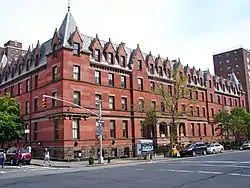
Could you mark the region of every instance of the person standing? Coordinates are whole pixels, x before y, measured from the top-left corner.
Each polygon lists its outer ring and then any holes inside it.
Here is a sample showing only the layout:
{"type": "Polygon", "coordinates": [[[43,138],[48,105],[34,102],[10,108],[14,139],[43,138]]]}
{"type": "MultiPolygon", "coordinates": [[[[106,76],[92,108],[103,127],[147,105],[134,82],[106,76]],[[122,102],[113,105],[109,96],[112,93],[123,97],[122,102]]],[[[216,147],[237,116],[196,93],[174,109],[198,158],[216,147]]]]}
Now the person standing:
{"type": "Polygon", "coordinates": [[[27,148],[28,152],[31,154],[32,149],[30,145],[28,145],[27,148]]]}
{"type": "Polygon", "coordinates": [[[2,166],[3,169],[4,167],[4,165],[6,156],[4,152],[4,150],[0,150],[0,163],[2,166]]]}
{"type": "Polygon", "coordinates": [[[16,167],[19,168],[21,167],[20,161],[22,157],[21,149],[17,149],[15,157],[16,163],[16,167]]]}
{"type": "Polygon", "coordinates": [[[47,148],[45,148],[44,155],[44,159],[43,166],[45,166],[45,163],[48,162],[49,163],[49,167],[50,165],[51,167],[50,156],[49,152],[47,148]]]}

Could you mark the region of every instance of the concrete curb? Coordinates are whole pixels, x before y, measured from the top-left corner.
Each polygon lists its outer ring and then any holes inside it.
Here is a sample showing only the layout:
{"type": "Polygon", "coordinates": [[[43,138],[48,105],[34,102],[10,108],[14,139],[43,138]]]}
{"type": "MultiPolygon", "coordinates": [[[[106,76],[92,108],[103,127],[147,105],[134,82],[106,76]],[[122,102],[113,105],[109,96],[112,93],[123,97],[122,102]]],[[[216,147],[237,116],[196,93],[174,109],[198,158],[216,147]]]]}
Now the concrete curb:
{"type": "MultiPolygon", "coordinates": [[[[50,166],[50,167],[55,168],[71,168],[73,167],[68,165],[66,166],[52,166],[54,165],[50,166]]],[[[44,166],[41,164],[31,163],[31,165],[36,166],[47,167],[49,166],[44,166]]]]}

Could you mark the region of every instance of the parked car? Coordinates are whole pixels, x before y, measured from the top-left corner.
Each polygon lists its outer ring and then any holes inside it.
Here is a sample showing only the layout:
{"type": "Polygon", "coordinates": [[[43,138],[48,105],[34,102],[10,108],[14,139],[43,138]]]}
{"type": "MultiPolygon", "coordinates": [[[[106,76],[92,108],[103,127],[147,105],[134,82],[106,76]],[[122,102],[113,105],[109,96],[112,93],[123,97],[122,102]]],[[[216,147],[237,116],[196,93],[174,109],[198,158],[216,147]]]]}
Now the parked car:
{"type": "Polygon", "coordinates": [[[224,150],[224,146],[220,145],[222,144],[217,143],[214,143],[207,145],[207,153],[211,154],[222,153],[224,150]]]}
{"type": "Polygon", "coordinates": [[[245,150],[250,149],[250,140],[247,141],[243,144],[242,149],[245,150]]]}
{"type": "Polygon", "coordinates": [[[202,142],[197,142],[195,143],[186,145],[185,147],[180,150],[180,155],[181,157],[190,156],[196,156],[197,154],[206,155],[207,153],[207,149],[206,145],[202,142]]]}
{"type": "MultiPolygon", "coordinates": [[[[6,162],[12,164],[10,165],[15,165],[16,163],[15,157],[17,150],[17,148],[13,147],[9,149],[8,148],[6,155],[6,162]]],[[[32,158],[31,153],[30,154],[26,148],[21,148],[22,157],[20,162],[26,164],[30,164],[32,158]]]]}

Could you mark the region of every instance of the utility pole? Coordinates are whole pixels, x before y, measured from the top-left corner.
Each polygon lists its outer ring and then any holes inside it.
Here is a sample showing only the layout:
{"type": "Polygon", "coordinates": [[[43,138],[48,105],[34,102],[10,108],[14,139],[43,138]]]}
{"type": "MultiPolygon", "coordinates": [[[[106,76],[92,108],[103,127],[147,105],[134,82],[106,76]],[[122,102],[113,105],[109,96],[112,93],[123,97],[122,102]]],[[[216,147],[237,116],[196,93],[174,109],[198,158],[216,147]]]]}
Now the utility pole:
{"type": "Polygon", "coordinates": [[[102,119],[102,109],[101,100],[99,100],[99,112],[98,114],[88,109],[76,104],[69,101],[62,99],[64,98],[59,98],[47,95],[43,95],[43,100],[44,98],[45,104],[46,104],[45,98],[48,98],[64,102],[70,104],[70,105],[78,107],[85,110],[94,115],[98,117],[98,125],[97,129],[99,129],[99,133],[100,147],[100,156],[98,160],[99,160],[99,163],[103,163],[104,162],[103,159],[102,155],[103,141],[102,139],[103,135],[103,123],[101,119],[102,119]]]}

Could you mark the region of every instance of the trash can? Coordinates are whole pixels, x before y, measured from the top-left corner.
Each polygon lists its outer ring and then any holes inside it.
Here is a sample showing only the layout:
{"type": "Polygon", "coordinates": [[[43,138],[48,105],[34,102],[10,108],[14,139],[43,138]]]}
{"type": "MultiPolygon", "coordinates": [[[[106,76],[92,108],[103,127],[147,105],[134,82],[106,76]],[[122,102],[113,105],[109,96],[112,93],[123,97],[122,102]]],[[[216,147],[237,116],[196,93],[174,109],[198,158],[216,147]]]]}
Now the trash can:
{"type": "Polygon", "coordinates": [[[89,165],[94,165],[94,159],[95,158],[91,157],[89,159],[89,165]]]}

